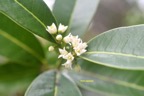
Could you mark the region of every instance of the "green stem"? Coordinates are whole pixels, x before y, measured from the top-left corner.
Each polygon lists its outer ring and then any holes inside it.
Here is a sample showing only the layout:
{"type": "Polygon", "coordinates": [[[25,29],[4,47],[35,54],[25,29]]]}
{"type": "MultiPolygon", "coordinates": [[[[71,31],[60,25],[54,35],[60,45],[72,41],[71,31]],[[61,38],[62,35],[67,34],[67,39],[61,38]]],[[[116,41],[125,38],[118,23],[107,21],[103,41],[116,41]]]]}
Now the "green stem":
{"type": "Polygon", "coordinates": [[[62,62],[62,59],[60,59],[58,64],[57,69],[60,70],[62,62]]]}

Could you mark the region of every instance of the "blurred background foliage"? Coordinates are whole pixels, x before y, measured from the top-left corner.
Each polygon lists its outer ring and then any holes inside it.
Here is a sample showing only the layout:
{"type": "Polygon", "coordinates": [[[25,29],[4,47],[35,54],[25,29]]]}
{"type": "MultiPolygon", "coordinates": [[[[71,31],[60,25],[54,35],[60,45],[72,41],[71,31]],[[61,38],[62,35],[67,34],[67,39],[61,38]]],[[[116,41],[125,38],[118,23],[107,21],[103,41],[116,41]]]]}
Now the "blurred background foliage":
{"type": "Polygon", "coordinates": [[[100,0],[100,4],[99,5],[96,13],[93,19],[91,27],[89,32],[87,32],[87,34],[85,38],[86,41],[90,39],[92,37],[106,31],[117,27],[133,25],[139,24],[143,24],[144,22],[144,0],[100,0]]]}
{"type": "MultiPolygon", "coordinates": [[[[92,21],[92,22],[91,26],[89,30],[86,34],[84,38],[85,42],[86,41],[95,36],[107,30],[118,27],[122,26],[126,26],[139,24],[143,24],[144,22],[144,0],[100,0],[100,3],[96,13],[92,21]]],[[[2,93],[9,92],[8,96],[23,96],[23,94],[25,90],[21,90],[21,89],[26,88],[29,84],[31,82],[32,78],[26,78],[26,80],[23,80],[23,84],[21,84],[22,87],[20,88],[17,84],[19,85],[17,81],[17,83],[14,83],[15,86],[16,85],[14,88],[13,86],[13,83],[10,82],[7,82],[7,86],[1,86],[0,87],[0,96],[6,96],[2,93]],[[8,88],[12,89],[10,87],[13,87],[13,89],[13,90],[8,91],[10,90],[8,88]]],[[[49,63],[54,63],[57,61],[52,59],[54,58],[50,58],[58,55],[59,54],[53,54],[54,56],[48,54],[47,57],[49,57],[48,61],[52,61],[49,63]]],[[[86,96],[96,96],[92,93],[86,92],[86,90],[80,89],[83,90],[83,95],[86,96]]],[[[0,56],[0,64],[4,62],[7,62],[7,59],[0,56]]],[[[54,1],[52,0],[44,0],[47,1],[46,3],[50,4],[51,1],[54,1]]],[[[9,71],[13,69],[11,66],[10,69],[6,69],[6,71],[9,71]]],[[[17,70],[18,73],[24,70],[17,70]]],[[[3,84],[2,79],[0,83],[1,85],[3,84]]],[[[34,74],[35,76],[38,74],[34,74]]],[[[0,46],[2,46],[1,44],[0,46]]],[[[0,74],[2,74],[1,72],[0,74]]],[[[1,76],[0,78],[2,78],[1,76]]],[[[99,94],[98,96],[100,96],[99,94]]]]}

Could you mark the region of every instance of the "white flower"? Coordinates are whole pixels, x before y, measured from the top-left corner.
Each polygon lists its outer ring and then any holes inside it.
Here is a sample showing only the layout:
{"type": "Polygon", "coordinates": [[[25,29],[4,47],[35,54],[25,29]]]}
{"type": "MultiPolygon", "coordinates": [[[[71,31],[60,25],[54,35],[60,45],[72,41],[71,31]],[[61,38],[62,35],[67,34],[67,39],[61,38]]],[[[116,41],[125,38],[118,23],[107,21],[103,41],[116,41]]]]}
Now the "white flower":
{"type": "Polygon", "coordinates": [[[63,64],[62,65],[66,67],[64,68],[67,68],[70,69],[68,68],[72,69],[72,62],[68,60],[63,64]]]}
{"type": "Polygon", "coordinates": [[[53,51],[54,49],[53,45],[52,47],[51,45],[48,49],[49,51],[53,51]]]}
{"type": "Polygon", "coordinates": [[[57,28],[55,24],[53,22],[51,26],[47,26],[47,29],[46,30],[51,34],[56,34],[57,32],[57,28]]]}
{"type": "Polygon", "coordinates": [[[63,33],[67,30],[68,26],[65,26],[60,23],[58,28],[58,32],[63,33]]]}
{"type": "Polygon", "coordinates": [[[72,46],[77,56],[79,56],[85,52],[86,52],[86,50],[87,44],[82,42],[82,41],[78,36],[74,36],[70,33],[68,36],[64,37],[64,41],[65,43],[69,43],[70,46],[72,46]]]}
{"type": "Polygon", "coordinates": [[[62,49],[59,48],[60,55],[57,57],[60,58],[62,57],[63,58],[65,58],[65,57],[68,53],[65,49],[65,47],[62,49]]]}
{"type": "Polygon", "coordinates": [[[64,56],[64,59],[71,61],[75,58],[74,57],[71,53],[71,52],[67,54],[64,56]]]}
{"type": "Polygon", "coordinates": [[[64,42],[67,43],[72,43],[73,46],[79,45],[77,44],[80,42],[80,38],[79,40],[78,36],[73,36],[70,32],[70,34],[64,37],[64,42]]]}
{"type": "Polygon", "coordinates": [[[72,36],[71,38],[71,42],[73,47],[77,47],[79,44],[80,43],[83,41],[79,38],[77,37],[79,36],[72,36]]]}
{"type": "Polygon", "coordinates": [[[85,52],[86,52],[86,50],[87,44],[82,42],[82,40],[77,36],[69,35],[71,36],[69,36],[71,40],[70,40],[74,50],[77,56],[79,56],[85,52]]]}
{"type": "Polygon", "coordinates": [[[59,49],[60,54],[58,58],[63,57],[61,58],[68,60],[63,64],[62,65],[66,67],[64,68],[68,68],[72,69],[72,61],[74,60],[74,56],[70,53],[72,52],[68,53],[65,49],[65,46],[63,49],[59,49]]]}
{"type": "Polygon", "coordinates": [[[65,49],[65,46],[63,49],[59,49],[60,54],[58,58],[63,57],[61,58],[68,60],[63,64],[62,65],[66,67],[64,68],[68,68],[72,69],[72,61],[74,60],[74,56],[70,53],[72,52],[68,53],[65,49]]]}
{"type": "Polygon", "coordinates": [[[64,37],[63,41],[66,43],[70,43],[71,41],[71,40],[69,36],[65,36],[67,37],[64,37]]]}
{"type": "Polygon", "coordinates": [[[58,40],[58,41],[62,40],[62,35],[60,34],[56,36],[56,40],[58,40]]]}
{"type": "Polygon", "coordinates": [[[87,45],[86,43],[81,43],[83,42],[79,43],[79,45],[73,48],[75,52],[77,55],[78,56],[79,56],[87,51],[86,49],[87,45]]]}

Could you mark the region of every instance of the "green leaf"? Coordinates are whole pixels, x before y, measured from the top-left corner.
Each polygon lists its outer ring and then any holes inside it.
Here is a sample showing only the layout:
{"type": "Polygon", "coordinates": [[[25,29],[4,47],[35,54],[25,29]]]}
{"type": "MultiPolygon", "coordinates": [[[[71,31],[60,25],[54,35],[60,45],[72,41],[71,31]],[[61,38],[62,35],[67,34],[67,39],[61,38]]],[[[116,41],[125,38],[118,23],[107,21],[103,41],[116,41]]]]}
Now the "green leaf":
{"type": "Polygon", "coordinates": [[[84,0],[56,0],[56,3],[55,1],[53,12],[56,17],[56,18],[60,24],[61,23],[67,25],[69,25],[69,29],[72,34],[75,35],[79,35],[81,38],[87,30],[96,10],[99,2],[99,0],[90,0],[92,1],[84,0]]]}
{"type": "Polygon", "coordinates": [[[9,62],[8,63],[1,65],[0,66],[0,82],[7,83],[11,83],[19,81],[27,78],[27,80],[28,80],[37,76],[40,72],[40,63],[39,65],[37,64],[26,65],[25,63],[25,65],[9,62]]]}
{"type": "Polygon", "coordinates": [[[68,76],[55,71],[49,71],[47,72],[46,72],[42,74],[33,81],[33,82],[28,89],[25,95],[26,96],[81,96],[81,94],[79,90],[73,81],[72,81],[67,77],[68,76]]]}
{"type": "Polygon", "coordinates": [[[8,62],[8,59],[5,57],[0,55],[0,65],[1,65],[8,62]]]}
{"type": "Polygon", "coordinates": [[[3,96],[23,96],[24,93],[29,84],[30,84],[31,80],[22,80],[24,81],[9,83],[1,83],[0,81],[0,95],[3,96]]]}
{"type": "Polygon", "coordinates": [[[88,42],[88,51],[82,56],[80,57],[88,61],[99,64],[107,66],[112,67],[123,69],[141,70],[144,70],[144,38],[143,40],[144,34],[144,25],[139,25],[135,26],[118,28],[108,31],[102,34],[97,36],[88,42]]]}
{"type": "Polygon", "coordinates": [[[32,33],[34,33],[48,40],[53,41],[52,37],[48,33],[45,28],[46,28],[47,25],[51,25],[52,22],[56,23],[56,22],[51,12],[44,2],[42,1],[44,0],[34,0],[36,1],[31,0],[25,1],[27,0],[0,0],[0,13],[2,13],[6,15],[8,17],[14,22],[15,22],[20,26],[24,28],[28,31],[32,33]]]}
{"type": "Polygon", "coordinates": [[[75,6],[76,0],[55,0],[55,3],[53,9],[53,13],[55,16],[59,24],[60,23],[61,23],[65,25],[69,25],[73,11],[75,6]]]}
{"type": "Polygon", "coordinates": [[[73,12],[71,19],[70,26],[69,24],[70,28],[70,32],[74,35],[77,35],[81,37],[85,34],[85,31],[86,33],[88,29],[92,19],[95,13],[99,3],[99,0],[89,0],[91,1],[87,0],[77,0],[74,11],[73,12]]]}
{"type": "Polygon", "coordinates": [[[40,65],[36,65],[36,64],[25,66],[27,65],[22,65],[14,63],[9,62],[3,65],[0,65],[0,95],[3,96],[11,96],[12,94],[15,96],[17,96],[13,94],[21,93],[23,93],[28,86],[32,80],[33,79],[40,73],[40,65]]]}
{"type": "Polygon", "coordinates": [[[89,91],[95,92],[101,94],[105,96],[143,96],[144,88],[144,71],[129,70],[113,69],[115,68],[106,67],[101,65],[95,64],[91,62],[84,60],[79,60],[78,64],[82,65],[81,66],[81,72],[69,72],[70,75],[77,84],[81,87],[89,91]]]}
{"type": "Polygon", "coordinates": [[[50,65],[54,65],[54,67],[57,63],[58,65],[59,59],[58,61],[58,56],[59,54],[53,51],[54,52],[51,52],[47,51],[46,56],[47,60],[49,64],[50,65]]]}
{"type": "Polygon", "coordinates": [[[36,64],[42,62],[40,63],[45,63],[45,56],[42,48],[40,44],[36,38],[30,33],[28,32],[24,29],[18,25],[9,18],[6,17],[5,14],[1,14],[0,12],[0,19],[1,17],[0,24],[0,55],[5,57],[9,59],[9,61],[15,62],[19,62],[21,64],[29,64],[34,63],[36,64]]]}
{"type": "Polygon", "coordinates": [[[44,26],[51,25],[52,23],[56,23],[56,21],[53,15],[50,10],[47,6],[43,0],[34,0],[36,1],[30,0],[27,1],[23,0],[16,0],[18,4],[22,6],[24,8],[28,9],[29,13],[31,12],[32,15],[36,16],[35,19],[36,17],[38,21],[39,20],[40,23],[44,26]]]}

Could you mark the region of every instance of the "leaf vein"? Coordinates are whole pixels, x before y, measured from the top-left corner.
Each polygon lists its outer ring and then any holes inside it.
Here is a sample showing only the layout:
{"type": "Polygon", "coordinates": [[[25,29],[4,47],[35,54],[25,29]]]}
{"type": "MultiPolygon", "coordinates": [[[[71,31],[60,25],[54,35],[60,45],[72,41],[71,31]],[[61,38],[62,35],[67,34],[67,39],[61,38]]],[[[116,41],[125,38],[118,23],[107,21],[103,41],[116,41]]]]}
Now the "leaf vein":
{"type": "Polygon", "coordinates": [[[110,52],[97,51],[92,51],[84,53],[87,54],[102,54],[115,55],[124,56],[128,57],[132,57],[144,59],[144,56],[140,56],[132,54],[126,54],[122,53],[110,52]]]}
{"type": "Polygon", "coordinates": [[[45,29],[46,27],[46,25],[36,16],[29,10],[22,4],[17,0],[13,0],[25,10],[33,16],[45,29]]]}

